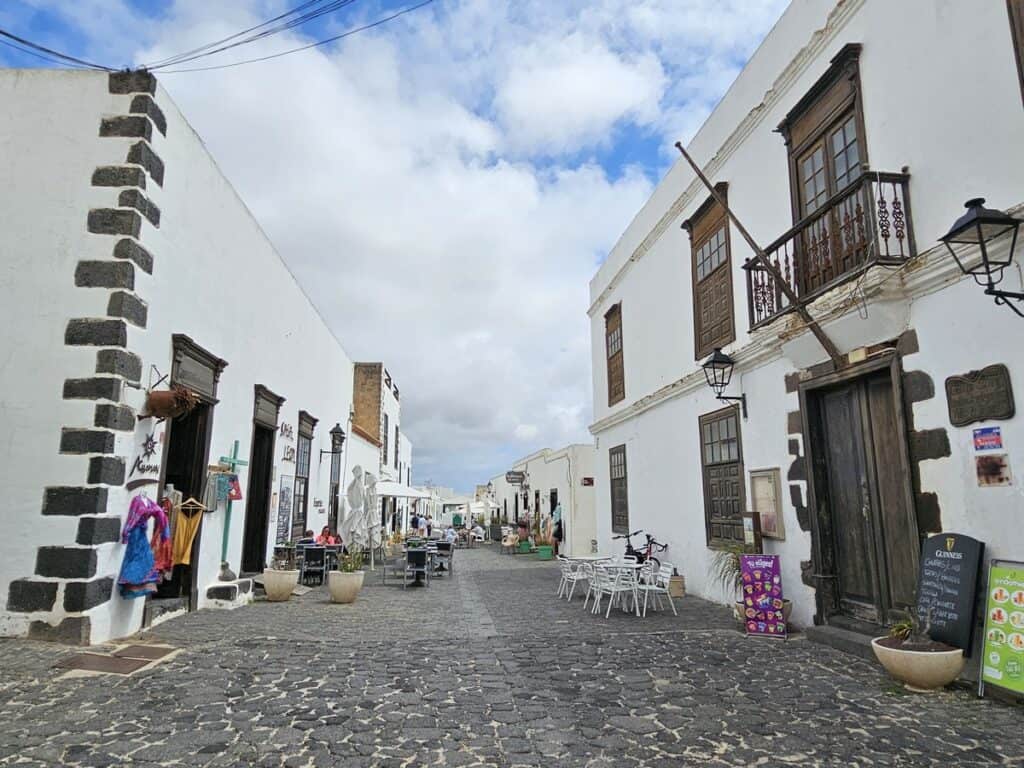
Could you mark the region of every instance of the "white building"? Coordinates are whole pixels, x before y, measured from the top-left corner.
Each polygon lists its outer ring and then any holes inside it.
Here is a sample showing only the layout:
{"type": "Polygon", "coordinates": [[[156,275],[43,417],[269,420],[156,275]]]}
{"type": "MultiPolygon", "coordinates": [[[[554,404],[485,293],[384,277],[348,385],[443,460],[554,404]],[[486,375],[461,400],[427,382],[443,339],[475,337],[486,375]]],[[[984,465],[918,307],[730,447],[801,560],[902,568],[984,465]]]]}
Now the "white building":
{"type": "Polygon", "coordinates": [[[505,473],[490,479],[491,498],[497,505],[497,513],[503,521],[513,524],[526,519],[532,527],[547,520],[556,506],[561,506],[564,538],[560,553],[572,555],[591,554],[597,540],[597,528],[595,502],[595,462],[598,451],[590,444],[572,444],[557,450],[543,449],[514,462],[510,471],[523,473],[523,484],[510,484],[505,473]]]}
{"type": "MultiPolygon", "coordinates": [[[[713,549],[742,538],[742,511],[757,508],[774,537],[764,539],[764,551],[781,555],[784,588],[794,604],[793,622],[861,626],[883,624],[914,600],[921,538],[935,532],[959,532],[983,540],[993,558],[1024,556],[1024,528],[1019,523],[1024,475],[1024,422],[1006,407],[1005,374],[1014,390],[1024,379],[1023,320],[982,293],[937,241],[962,213],[965,199],[983,195],[992,207],[1021,215],[1024,201],[1024,115],[1020,74],[1021,39],[1013,40],[1006,2],[935,3],[930,0],[796,0],[786,11],[687,148],[728,204],[838,350],[833,360],[764,268],[743,270],[755,253],[684,160],[677,161],[623,235],[591,282],[595,436],[597,440],[597,538],[605,551],[614,533],[642,527],[671,546],[663,557],[680,567],[693,594],[731,601],[708,577],[713,549]],[[989,400],[967,402],[983,421],[963,424],[963,397],[946,397],[950,378],[993,366],[989,400]],[[727,396],[746,395],[747,418],[736,403],[717,401],[699,366],[718,346],[736,361],[727,396]],[[974,452],[972,429],[999,426],[1004,448],[995,459],[974,452]],[[979,467],[997,466],[992,478],[979,480],[979,467]]],[[[1004,289],[1021,291],[1020,260],[1005,273],[1004,289]]]]}
{"type": "Polygon", "coordinates": [[[8,277],[3,283],[0,308],[4,329],[1,415],[7,437],[0,450],[5,482],[5,543],[0,564],[0,633],[94,644],[136,632],[163,600],[122,598],[117,582],[125,549],[120,537],[132,497],[145,492],[154,500],[169,486],[202,502],[208,465],[234,458],[243,501],[210,504],[173,577],[160,586],[170,607],[191,608],[244,601],[250,580],[217,581],[222,558],[235,573],[261,570],[275,542],[325,523],[335,490],[333,425],[348,423],[354,366],[174,103],[149,74],[42,70],[0,70],[0,207],[4,212],[0,247],[8,277]],[[162,421],[146,416],[147,390],[166,390],[169,384],[190,388],[201,401],[186,417],[162,421]]]}

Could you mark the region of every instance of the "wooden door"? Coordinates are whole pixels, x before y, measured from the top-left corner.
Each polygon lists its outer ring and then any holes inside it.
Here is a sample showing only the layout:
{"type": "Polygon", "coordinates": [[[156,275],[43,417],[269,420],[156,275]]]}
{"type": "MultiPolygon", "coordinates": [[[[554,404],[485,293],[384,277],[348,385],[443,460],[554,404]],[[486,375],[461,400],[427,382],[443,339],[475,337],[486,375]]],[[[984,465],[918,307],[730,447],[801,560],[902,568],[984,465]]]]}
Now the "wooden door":
{"type": "Polygon", "coordinates": [[[268,532],[270,499],[273,465],[274,431],[256,424],[253,431],[252,453],[247,493],[242,555],[242,571],[246,573],[258,573],[264,570],[268,532]]]}
{"type": "Polygon", "coordinates": [[[919,541],[915,514],[908,500],[908,479],[902,459],[905,445],[889,370],[883,370],[822,391],[816,394],[811,436],[815,466],[814,479],[819,518],[820,546],[830,550],[821,554],[822,569],[836,580],[834,611],[861,620],[884,625],[896,619],[900,612],[913,604],[916,587],[919,541]]]}
{"type": "Polygon", "coordinates": [[[626,446],[622,445],[609,449],[610,473],[611,517],[611,528],[613,533],[629,533],[628,492],[628,485],[626,461],[626,446]]]}

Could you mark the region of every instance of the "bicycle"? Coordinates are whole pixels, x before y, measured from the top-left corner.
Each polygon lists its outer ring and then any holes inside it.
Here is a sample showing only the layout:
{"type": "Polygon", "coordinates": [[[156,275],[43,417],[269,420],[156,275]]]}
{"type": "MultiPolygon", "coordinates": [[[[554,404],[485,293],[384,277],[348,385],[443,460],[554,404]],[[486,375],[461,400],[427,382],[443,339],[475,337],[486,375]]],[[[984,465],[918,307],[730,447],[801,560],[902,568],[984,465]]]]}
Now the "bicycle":
{"type": "Polygon", "coordinates": [[[655,540],[653,536],[649,534],[645,534],[641,529],[633,532],[618,535],[611,538],[616,539],[626,539],[625,555],[635,557],[637,562],[641,564],[649,560],[655,564],[656,568],[660,568],[661,563],[654,553],[660,553],[665,552],[668,548],[668,544],[664,544],[655,540]],[[646,543],[638,550],[633,547],[631,539],[643,533],[646,538],[646,543]]]}

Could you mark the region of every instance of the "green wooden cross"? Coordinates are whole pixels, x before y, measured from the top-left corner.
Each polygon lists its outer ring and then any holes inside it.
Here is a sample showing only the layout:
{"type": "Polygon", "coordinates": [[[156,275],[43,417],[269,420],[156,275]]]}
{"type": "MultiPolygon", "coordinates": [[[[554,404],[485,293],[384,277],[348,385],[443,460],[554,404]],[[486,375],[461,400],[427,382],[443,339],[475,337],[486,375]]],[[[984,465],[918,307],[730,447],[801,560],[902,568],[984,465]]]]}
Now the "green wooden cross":
{"type": "MultiPolygon", "coordinates": [[[[226,513],[223,531],[222,546],[222,554],[221,558],[222,562],[226,562],[229,539],[229,534],[233,502],[229,499],[226,503],[226,513]]],[[[219,463],[229,466],[232,471],[237,473],[237,467],[248,466],[248,462],[238,459],[239,441],[235,439],[231,456],[220,456],[219,463]]]]}

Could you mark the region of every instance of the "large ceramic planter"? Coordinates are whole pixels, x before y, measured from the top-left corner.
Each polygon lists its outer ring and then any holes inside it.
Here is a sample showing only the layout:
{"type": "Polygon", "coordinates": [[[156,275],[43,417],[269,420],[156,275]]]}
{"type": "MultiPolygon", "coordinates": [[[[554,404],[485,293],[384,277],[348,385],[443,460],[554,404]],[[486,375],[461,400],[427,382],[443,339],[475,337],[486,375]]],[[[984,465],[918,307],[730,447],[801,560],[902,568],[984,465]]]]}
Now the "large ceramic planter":
{"type": "Polygon", "coordinates": [[[355,601],[363,584],[365,571],[346,572],[332,571],[328,573],[328,585],[332,603],[351,603],[355,601]]]}
{"type": "Polygon", "coordinates": [[[263,574],[264,589],[268,601],[276,602],[288,600],[298,582],[299,576],[299,570],[284,570],[266,569],[263,574]]]}
{"type": "Polygon", "coordinates": [[[553,547],[549,545],[538,545],[536,548],[535,555],[538,560],[549,560],[553,559],[553,547]]]}
{"type": "Polygon", "coordinates": [[[529,554],[531,547],[529,540],[521,540],[518,544],[518,552],[522,554],[529,554]]]}
{"type": "Polygon", "coordinates": [[[946,651],[916,651],[890,647],[880,644],[880,640],[887,639],[879,637],[872,640],[872,648],[877,659],[891,676],[905,684],[908,689],[920,692],[934,691],[943,687],[954,681],[961,673],[967,660],[960,649],[953,649],[946,651]]]}

